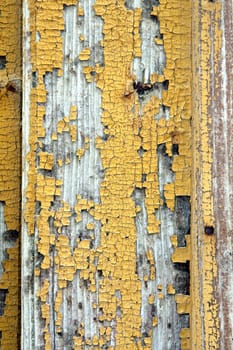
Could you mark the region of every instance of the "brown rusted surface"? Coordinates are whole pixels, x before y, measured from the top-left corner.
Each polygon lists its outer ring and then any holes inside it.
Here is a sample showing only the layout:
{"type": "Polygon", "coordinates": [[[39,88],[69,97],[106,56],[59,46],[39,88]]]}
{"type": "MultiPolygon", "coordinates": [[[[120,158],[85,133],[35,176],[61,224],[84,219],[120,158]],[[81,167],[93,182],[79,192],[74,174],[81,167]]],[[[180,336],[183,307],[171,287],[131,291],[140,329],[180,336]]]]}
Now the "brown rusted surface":
{"type": "Polygon", "coordinates": [[[233,83],[232,79],[233,71],[233,58],[232,54],[233,40],[233,20],[232,16],[233,10],[233,5],[231,0],[222,2],[222,21],[221,25],[222,33],[222,44],[221,59],[219,63],[218,69],[212,94],[213,136],[213,188],[215,219],[215,228],[217,240],[217,263],[218,267],[217,296],[219,307],[220,331],[220,340],[219,349],[232,349],[233,339],[233,312],[232,308],[233,296],[233,216],[233,194],[232,190],[233,178],[233,83]]]}

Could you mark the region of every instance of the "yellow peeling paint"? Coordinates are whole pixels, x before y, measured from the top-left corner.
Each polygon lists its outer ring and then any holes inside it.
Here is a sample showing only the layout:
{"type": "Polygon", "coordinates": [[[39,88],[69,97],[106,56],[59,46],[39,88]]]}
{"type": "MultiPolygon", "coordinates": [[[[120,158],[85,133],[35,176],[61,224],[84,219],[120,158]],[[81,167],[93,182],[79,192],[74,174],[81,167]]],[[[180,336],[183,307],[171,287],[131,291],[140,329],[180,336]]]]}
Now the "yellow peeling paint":
{"type": "MultiPolygon", "coordinates": [[[[46,152],[40,152],[40,167],[35,167],[36,146],[40,138],[45,137],[46,133],[43,120],[45,114],[46,90],[43,77],[46,73],[57,69],[61,77],[63,56],[61,31],[64,30],[63,1],[43,0],[38,7],[36,1],[30,0],[31,21],[30,25],[31,35],[32,70],[38,72],[38,85],[31,89],[30,123],[30,151],[27,156],[28,166],[28,184],[26,194],[27,205],[24,215],[29,234],[33,234],[36,226],[38,233],[37,251],[44,257],[40,267],[41,272],[55,265],[59,289],[55,301],[56,321],[57,331],[61,331],[62,323],[60,308],[64,291],[77,272],[81,281],[88,281],[88,291],[94,294],[98,287],[98,300],[96,308],[103,310],[98,320],[111,323],[116,320],[116,328],[115,341],[117,349],[142,349],[141,291],[142,282],[136,272],[136,235],[135,218],[139,210],[133,199],[134,188],[145,189],[145,204],[148,222],[147,232],[152,235],[160,232],[160,222],[154,213],[165,204],[173,212],[175,204],[175,196],[190,196],[191,164],[191,92],[190,88],[191,68],[191,13],[190,0],[173,0],[172,6],[168,0],[161,0],[159,6],[153,8],[152,16],[158,16],[163,40],[155,43],[164,46],[166,57],[166,65],[163,76],[151,71],[151,82],[160,82],[169,79],[169,89],[163,91],[161,98],[151,95],[142,106],[133,85],[135,78],[131,72],[134,58],[142,55],[141,49],[140,24],[142,17],[142,9],[130,10],[126,8],[123,0],[96,0],[94,8],[96,15],[103,19],[103,31],[104,67],[84,67],[83,72],[88,83],[95,81],[102,94],[102,123],[108,127],[109,138],[106,142],[96,136],[95,145],[100,153],[103,169],[108,169],[100,186],[100,204],[89,201],[79,194],[74,207],[77,223],[82,223],[82,211],[87,211],[94,220],[101,222],[100,244],[96,249],[92,248],[90,239],[81,240],[77,239],[77,247],[72,252],[69,237],[64,234],[62,229],[70,225],[71,215],[71,205],[67,202],[60,202],[59,210],[51,207],[54,197],[61,194],[63,189],[62,180],[42,175],[40,169],[51,170],[56,161],[61,166],[70,160],[54,159],[46,152]],[[163,189],[164,199],[160,193],[158,173],[158,145],[165,144],[167,155],[172,157],[172,147],[174,143],[179,145],[179,154],[173,157],[172,169],[175,175],[173,183],[166,184],[163,189]],[[154,119],[163,104],[169,108],[169,119],[154,119]],[[40,203],[41,208],[38,217],[33,216],[36,201],[40,203]],[[49,254],[51,246],[55,249],[56,255],[53,261],[49,254]],[[96,270],[101,271],[103,278],[96,283],[96,270]],[[50,232],[49,219],[54,221],[55,233],[50,232]],[[117,307],[121,308],[121,317],[116,317],[117,307]],[[118,289],[122,295],[120,299],[115,296],[118,289]],[[139,155],[140,146],[144,151],[143,157],[139,155]],[[40,33],[40,39],[36,41],[36,32],[40,33]],[[96,76],[92,80],[91,72],[96,72],[96,76]],[[142,174],[146,175],[146,179],[142,182],[142,174]]],[[[74,341],[75,350],[85,346],[96,348],[105,346],[112,337],[112,328],[106,326],[90,339],[83,340],[84,332],[84,325],[79,325],[74,341]]],[[[76,142],[78,131],[74,123],[77,117],[78,106],[71,106],[70,115],[58,121],[56,133],[51,136],[51,141],[56,141],[58,137],[64,133],[69,133],[72,142],[76,142]]],[[[40,290],[41,310],[45,325],[44,331],[45,349],[51,349],[49,329],[50,316],[49,287],[45,281],[40,290]]],[[[175,295],[178,313],[190,312],[190,297],[175,295]]],[[[156,280],[156,262],[152,251],[148,249],[147,256],[150,266],[150,274],[143,279],[156,280]]],[[[154,316],[148,337],[144,338],[143,350],[150,350],[152,346],[152,329],[159,324],[160,320],[154,316]]],[[[187,248],[177,248],[174,253],[176,262],[185,262],[189,257],[187,248]]],[[[165,298],[166,286],[160,289],[156,295],[150,295],[147,303],[152,304],[157,300],[165,298]]],[[[84,147],[76,149],[78,160],[85,156],[85,152],[89,147],[89,139],[85,139],[84,147]]],[[[79,55],[79,61],[88,61],[91,54],[90,48],[85,48],[79,55]]],[[[89,230],[94,230],[94,224],[90,222],[85,227],[89,230]]],[[[77,1],[67,0],[65,5],[76,5],[77,1]]],[[[173,298],[174,290],[171,284],[167,289],[173,298]]],[[[83,12],[79,8],[78,15],[85,16],[83,12]]],[[[173,237],[173,243],[178,241],[173,237]]]]}
{"type": "Polygon", "coordinates": [[[58,291],[56,296],[55,305],[55,311],[57,316],[56,321],[57,331],[60,332],[62,331],[62,327],[61,329],[62,323],[62,314],[60,310],[60,307],[62,303],[62,291],[58,291]]]}
{"type": "Polygon", "coordinates": [[[189,350],[190,348],[190,329],[188,328],[183,328],[180,333],[181,343],[181,349],[184,350],[189,350]]]}
{"type": "Polygon", "coordinates": [[[176,293],[175,288],[172,288],[174,287],[170,284],[168,284],[167,287],[167,293],[170,294],[175,294],[176,293]]]}
{"type": "Polygon", "coordinates": [[[177,235],[172,235],[170,238],[170,240],[174,249],[175,248],[178,246],[178,239],[177,235]]]}
{"type": "Polygon", "coordinates": [[[158,323],[158,318],[157,317],[153,317],[153,319],[152,323],[153,327],[157,327],[158,323]]]}
{"type": "Polygon", "coordinates": [[[155,300],[155,296],[154,295],[150,295],[148,299],[149,304],[154,304],[155,300]]]}
{"type": "MultiPolygon", "coordinates": [[[[35,185],[37,182],[37,171],[34,165],[34,155],[36,151],[36,147],[37,137],[45,137],[45,132],[43,124],[43,117],[45,113],[45,108],[42,104],[46,101],[46,90],[44,84],[43,77],[46,72],[51,72],[54,68],[58,69],[58,74],[62,75],[62,43],[61,32],[64,28],[63,11],[63,1],[55,1],[51,0],[41,1],[39,7],[36,0],[29,0],[30,23],[31,39],[31,55],[32,71],[38,71],[38,82],[37,86],[31,89],[30,104],[30,136],[29,141],[31,149],[27,156],[27,161],[29,166],[28,177],[28,185],[26,191],[26,205],[24,213],[25,222],[27,223],[28,233],[33,235],[35,225],[33,215],[31,215],[34,211],[36,200],[36,190],[35,185]],[[39,41],[36,37],[39,32],[39,41]],[[56,18],[56,26],[54,24],[56,18]]],[[[67,5],[76,5],[77,1],[75,0],[66,1],[67,5]]],[[[58,131],[63,131],[59,129],[58,131]]]]}
{"type": "Polygon", "coordinates": [[[77,119],[77,115],[78,111],[76,106],[72,105],[70,109],[70,120],[76,120],[77,119]]]}
{"type": "MultiPolygon", "coordinates": [[[[189,196],[191,185],[191,166],[192,162],[191,141],[191,126],[190,122],[191,116],[191,21],[191,1],[176,1],[170,2],[163,0],[158,7],[154,7],[152,14],[159,17],[160,25],[160,31],[163,35],[163,41],[156,40],[157,45],[164,44],[164,50],[166,54],[166,65],[163,79],[169,80],[169,86],[168,91],[163,91],[162,104],[171,108],[169,111],[170,116],[169,120],[161,119],[157,122],[158,135],[157,144],[165,143],[168,155],[172,156],[172,144],[178,144],[179,150],[179,154],[174,156],[172,164],[172,169],[175,173],[175,182],[164,186],[164,196],[168,207],[173,211],[175,204],[175,196],[189,196]]],[[[190,249],[188,244],[190,237],[186,236],[187,247],[183,248],[177,248],[177,239],[175,235],[171,237],[171,241],[175,249],[172,259],[175,262],[185,262],[190,259],[190,249]]],[[[184,297],[186,300],[186,311],[190,313],[190,297],[175,295],[175,299],[177,303],[177,312],[181,310],[180,298],[184,297]]],[[[189,337],[185,337],[185,341],[181,338],[181,349],[189,349],[191,345],[189,337]]],[[[167,290],[173,292],[172,287],[167,290]]]]}
{"type": "Polygon", "coordinates": [[[188,295],[184,295],[176,294],[175,297],[175,299],[177,303],[177,312],[180,314],[189,314],[190,312],[190,305],[191,307],[190,300],[190,296],[188,295]]]}
{"type": "Polygon", "coordinates": [[[84,153],[85,153],[85,149],[81,148],[79,148],[76,153],[77,156],[80,161],[81,157],[83,157],[84,153]]]}
{"type": "Polygon", "coordinates": [[[83,8],[79,6],[78,9],[77,14],[78,12],[78,16],[84,16],[84,9],[83,8]]]}
{"type": "Polygon", "coordinates": [[[81,61],[85,61],[89,60],[91,52],[90,48],[85,48],[79,55],[79,60],[81,61]]]}
{"type": "Polygon", "coordinates": [[[39,154],[40,164],[39,162],[39,167],[42,169],[48,170],[52,170],[54,163],[54,155],[47,152],[40,152],[39,154]]]}
{"type": "Polygon", "coordinates": [[[164,187],[164,195],[166,202],[168,208],[172,211],[174,211],[175,206],[175,202],[174,193],[175,195],[174,183],[170,183],[172,184],[166,184],[164,187]]]}
{"type": "Polygon", "coordinates": [[[87,229],[89,230],[93,230],[95,226],[94,223],[88,223],[86,226],[87,229]]]}
{"type": "Polygon", "coordinates": [[[191,259],[190,241],[190,235],[185,235],[186,245],[185,247],[176,248],[172,256],[172,261],[175,263],[179,262],[181,263],[185,263],[191,259]]]}
{"type": "MultiPolygon", "coordinates": [[[[6,66],[0,69],[0,201],[4,203],[4,216],[3,220],[7,230],[15,230],[20,234],[20,192],[21,158],[20,133],[21,125],[21,20],[21,1],[15,0],[2,0],[0,3],[0,56],[5,56],[6,60],[6,66]]],[[[20,303],[19,277],[20,275],[19,264],[19,243],[17,239],[12,248],[7,249],[8,254],[8,258],[2,262],[4,271],[0,279],[0,289],[7,290],[3,314],[0,318],[0,333],[1,331],[0,347],[2,350],[15,349],[19,349],[20,329],[19,315],[20,303]]]]}
{"type": "Polygon", "coordinates": [[[221,18],[221,2],[216,2],[202,1],[200,7],[193,3],[193,28],[195,34],[193,40],[193,52],[196,53],[193,60],[193,138],[194,142],[193,155],[193,190],[192,213],[192,235],[191,248],[192,252],[191,273],[191,277],[192,303],[193,307],[191,323],[191,335],[192,349],[206,348],[207,349],[219,349],[219,330],[218,307],[215,297],[216,288],[215,281],[217,276],[216,253],[216,240],[215,236],[207,236],[204,232],[204,226],[214,226],[214,219],[212,185],[212,174],[213,152],[211,144],[211,116],[209,108],[210,104],[211,88],[212,83],[211,79],[217,70],[217,66],[220,58],[221,40],[220,20],[221,18]],[[195,74],[198,70],[201,74],[195,74]]]}

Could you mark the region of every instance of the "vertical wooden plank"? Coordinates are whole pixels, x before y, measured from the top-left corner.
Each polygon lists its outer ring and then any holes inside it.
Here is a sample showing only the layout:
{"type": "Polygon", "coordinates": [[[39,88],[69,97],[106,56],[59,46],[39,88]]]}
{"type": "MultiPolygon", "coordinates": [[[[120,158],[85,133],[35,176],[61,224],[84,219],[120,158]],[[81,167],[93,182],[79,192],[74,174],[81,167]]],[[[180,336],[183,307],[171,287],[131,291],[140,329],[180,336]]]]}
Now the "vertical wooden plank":
{"type": "Polygon", "coordinates": [[[91,0],[85,1],[24,0],[24,84],[23,107],[23,240],[22,289],[23,293],[22,324],[22,349],[87,349],[91,348],[126,349],[186,349],[190,348],[189,331],[190,298],[189,293],[190,227],[191,120],[191,4],[190,0],[156,1],[91,0]]]}
{"type": "Polygon", "coordinates": [[[21,1],[15,0],[2,0],[0,4],[0,349],[19,349],[20,329],[19,311],[20,305],[20,292],[19,287],[20,283],[19,270],[19,243],[20,221],[20,191],[21,183],[20,179],[21,169],[21,147],[20,143],[21,133],[21,31],[21,1]]]}
{"type": "Polygon", "coordinates": [[[214,206],[215,222],[215,231],[217,242],[217,266],[218,270],[217,279],[217,289],[216,298],[219,305],[218,312],[220,324],[219,349],[225,349],[232,348],[233,331],[232,297],[233,281],[233,244],[232,240],[233,230],[233,205],[232,186],[233,180],[232,176],[233,172],[232,166],[233,148],[233,138],[232,133],[233,129],[232,112],[232,105],[233,101],[232,97],[233,91],[232,83],[233,67],[232,52],[233,38],[232,34],[233,26],[233,5],[232,1],[223,1],[221,9],[221,20],[219,20],[219,24],[221,31],[221,51],[215,54],[215,66],[213,78],[213,87],[211,93],[212,104],[211,105],[211,110],[213,117],[213,186],[214,206]]]}
{"type": "Polygon", "coordinates": [[[192,241],[191,280],[192,302],[191,337],[192,349],[216,349],[231,348],[230,342],[226,347],[220,345],[219,340],[223,334],[219,324],[219,310],[221,303],[217,295],[221,295],[221,288],[217,281],[219,277],[218,267],[221,260],[217,254],[222,235],[219,225],[219,220],[222,215],[222,211],[219,207],[216,183],[221,182],[220,178],[225,177],[222,172],[217,173],[216,168],[227,166],[220,163],[220,157],[215,150],[218,142],[216,138],[216,126],[222,117],[219,110],[218,114],[219,94],[220,85],[219,81],[222,39],[221,24],[221,2],[204,0],[193,3],[193,91],[192,95],[193,101],[193,178],[192,223],[192,241]]]}

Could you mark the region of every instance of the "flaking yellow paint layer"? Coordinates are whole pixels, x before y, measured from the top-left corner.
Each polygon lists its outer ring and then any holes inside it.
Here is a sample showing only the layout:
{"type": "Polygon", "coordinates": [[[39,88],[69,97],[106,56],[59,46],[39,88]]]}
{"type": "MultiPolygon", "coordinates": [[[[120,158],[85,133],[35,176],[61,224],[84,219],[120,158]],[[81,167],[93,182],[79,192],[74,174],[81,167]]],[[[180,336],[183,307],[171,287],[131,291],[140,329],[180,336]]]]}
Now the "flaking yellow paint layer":
{"type": "MultiPolygon", "coordinates": [[[[162,104],[169,107],[170,120],[161,119],[158,123],[158,144],[165,143],[168,155],[172,156],[172,144],[178,144],[179,150],[179,155],[174,157],[172,165],[172,169],[175,173],[175,179],[174,183],[166,185],[164,189],[164,194],[167,205],[171,210],[174,210],[175,200],[175,196],[190,196],[191,186],[191,167],[192,163],[191,140],[191,47],[191,1],[181,1],[177,0],[169,1],[163,0],[158,7],[154,7],[152,14],[159,17],[160,25],[160,30],[163,35],[164,50],[166,55],[166,64],[164,72],[164,79],[169,81],[169,86],[167,91],[163,91],[162,104]]],[[[189,236],[186,236],[186,248],[176,248],[172,257],[173,262],[177,262],[184,263],[190,259],[190,253],[189,236]]],[[[180,298],[185,298],[185,313],[191,313],[190,296],[175,295],[175,299],[177,303],[177,312],[181,312],[180,298]]],[[[189,333],[182,333],[181,345],[181,349],[190,349],[191,345],[190,340],[189,333]]],[[[173,235],[173,243],[176,238],[173,235]]]]}
{"type": "MultiPolygon", "coordinates": [[[[20,135],[21,123],[21,113],[20,109],[21,105],[21,1],[17,0],[2,0],[0,3],[0,54],[1,58],[0,79],[0,201],[4,203],[4,222],[6,230],[10,230],[8,239],[14,243],[14,231],[20,232],[20,187],[21,157],[20,135]]],[[[19,284],[19,243],[17,239],[12,248],[7,249],[8,258],[2,262],[3,268],[3,273],[0,280],[0,289],[7,291],[3,313],[0,317],[0,330],[1,334],[0,345],[1,350],[15,349],[19,348],[20,327],[19,320],[20,297],[19,284]]]]}
{"type": "Polygon", "coordinates": [[[217,267],[216,260],[216,239],[214,235],[209,236],[204,233],[204,227],[214,227],[215,223],[213,206],[212,177],[213,152],[211,138],[212,118],[210,110],[210,100],[213,76],[217,70],[217,65],[220,59],[221,41],[221,32],[220,28],[221,12],[221,2],[201,1],[200,5],[193,3],[193,61],[193,139],[194,143],[193,152],[193,189],[192,212],[192,232],[191,249],[192,253],[191,266],[192,313],[191,324],[191,337],[192,349],[219,349],[218,338],[219,340],[219,330],[218,307],[215,296],[216,288],[217,267]]]}
{"type": "MultiPolygon", "coordinates": [[[[77,247],[71,252],[69,237],[62,234],[62,228],[69,225],[71,214],[69,203],[63,201],[58,210],[51,209],[52,198],[62,192],[63,180],[40,174],[35,165],[36,146],[46,134],[43,123],[45,112],[46,92],[43,76],[56,68],[62,76],[62,65],[63,57],[61,32],[64,28],[63,11],[63,1],[34,1],[30,0],[31,52],[32,71],[37,72],[38,78],[37,86],[31,89],[30,122],[30,151],[27,157],[29,167],[26,197],[27,203],[24,217],[28,227],[28,233],[33,235],[36,226],[38,233],[38,241],[35,248],[44,257],[40,270],[50,269],[55,262],[59,290],[56,296],[55,309],[57,316],[57,332],[61,327],[62,321],[59,306],[62,302],[62,292],[72,280],[77,270],[83,281],[89,281],[88,291],[95,292],[97,287],[95,277],[97,269],[102,271],[103,277],[98,284],[98,306],[102,311],[98,321],[109,322],[116,319],[115,343],[118,350],[133,349],[152,349],[152,328],[157,326],[159,319],[154,318],[150,331],[142,346],[141,317],[141,282],[136,271],[136,234],[135,219],[138,209],[132,198],[135,188],[145,188],[145,203],[148,221],[148,234],[155,234],[160,232],[160,223],[154,213],[165,203],[173,212],[175,204],[175,196],[190,196],[191,146],[190,140],[191,96],[190,74],[191,70],[190,46],[191,32],[191,13],[190,0],[161,0],[159,6],[153,8],[151,16],[158,16],[163,40],[157,44],[164,45],[166,57],[166,66],[162,77],[155,72],[151,72],[151,81],[169,81],[168,90],[164,90],[161,99],[152,95],[142,107],[138,96],[133,87],[134,77],[131,72],[133,59],[141,56],[140,24],[142,13],[142,9],[128,10],[123,0],[97,0],[94,7],[96,15],[101,17],[104,22],[103,35],[104,67],[85,67],[84,71],[87,81],[91,81],[91,71],[97,71],[96,83],[102,92],[102,123],[108,126],[109,137],[106,142],[96,137],[96,146],[100,151],[103,168],[107,170],[100,187],[101,204],[96,204],[78,195],[75,209],[77,223],[82,220],[81,211],[86,210],[96,220],[101,221],[101,238],[99,247],[95,249],[90,247],[90,240],[77,240],[77,247]],[[175,182],[165,186],[163,200],[159,188],[157,146],[165,143],[167,155],[172,156],[172,144],[179,144],[179,154],[174,157],[172,169],[175,174],[175,182]],[[161,104],[169,108],[169,119],[162,118],[156,122],[155,118],[161,104]],[[49,221],[52,217],[57,230],[56,235],[50,232],[49,221]],[[52,245],[57,252],[54,261],[50,260],[49,251],[52,245]],[[33,216],[36,201],[40,203],[41,209],[38,216],[33,216]],[[121,318],[116,315],[117,307],[121,309],[121,318]],[[138,153],[141,146],[144,150],[143,158],[138,153]],[[116,291],[120,291],[121,298],[116,297],[116,291]],[[142,182],[142,174],[146,174],[146,180],[142,182]],[[95,261],[97,257],[98,261],[97,267],[95,261]]],[[[83,346],[102,347],[108,343],[111,338],[111,327],[106,326],[90,339],[83,340],[84,325],[80,325],[74,338],[75,350],[83,346]]],[[[45,322],[44,333],[45,349],[51,349],[49,328],[50,316],[49,285],[51,281],[45,280],[38,295],[40,299],[42,316],[45,322]]],[[[76,109],[74,105],[69,117],[65,117],[57,124],[57,134],[65,132],[70,133],[72,141],[75,141],[75,130],[71,128],[70,122],[75,119],[76,109]]],[[[41,151],[39,168],[43,170],[51,170],[54,164],[52,155],[41,151]]],[[[175,296],[179,313],[190,312],[189,296],[175,296]]],[[[152,251],[147,252],[150,268],[150,280],[156,280],[156,264],[152,251]]],[[[176,251],[176,261],[183,262],[188,259],[187,249],[176,251]]],[[[78,58],[82,61],[88,61],[91,51],[87,47],[78,58]]],[[[189,333],[182,332],[182,342],[186,347],[189,342],[189,333]]],[[[77,149],[77,158],[81,158],[88,147],[77,149]]],[[[156,296],[152,295],[148,298],[148,304],[153,304],[156,296]]],[[[77,5],[75,0],[67,0],[65,5],[77,5]]],[[[160,291],[157,298],[164,298],[164,292],[160,291]]],[[[174,295],[174,289],[169,286],[170,295],[174,295]]],[[[34,276],[39,277],[40,271],[36,270],[34,276]]],[[[57,140],[55,133],[51,140],[57,140]]]]}

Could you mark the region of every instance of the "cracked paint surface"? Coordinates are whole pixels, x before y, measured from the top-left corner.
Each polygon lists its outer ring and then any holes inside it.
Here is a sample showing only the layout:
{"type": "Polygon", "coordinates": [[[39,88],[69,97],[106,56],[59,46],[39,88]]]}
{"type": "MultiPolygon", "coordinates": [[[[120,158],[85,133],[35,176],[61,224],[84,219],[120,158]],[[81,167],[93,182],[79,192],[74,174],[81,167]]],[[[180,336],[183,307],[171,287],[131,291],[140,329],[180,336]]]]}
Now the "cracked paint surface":
{"type": "Polygon", "coordinates": [[[20,109],[21,105],[21,45],[20,41],[21,33],[21,2],[14,0],[3,0],[0,4],[0,117],[1,121],[0,126],[0,227],[0,297],[1,301],[0,320],[0,349],[18,349],[19,345],[20,326],[19,321],[20,296],[19,287],[19,242],[18,240],[20,228],[20,191],[21,153],[20,139],[21,133],[21,113],[20,109]]]}
{"type": "Polygon", "coordinates": [[[144,5],[141,1],[106,0],[86,1],[31,1],[25,1],[24,14],[25,46],[31,54],[25,58],[25,76],[30,77],[25,81],[24,112],[25,163],[26,175],[23,180],[24,199],[23,208],[23,253],[26,262],[23,266],[23,348],[66,349],[74,348],[145,349],[157,348],[190,349],[189,317],[190,309],[189,282],[190,239],[189,230],[189,206],[191,171],[191,44],[191,5],[189,0],[176,0],[144,5]],[[147,24],[150,26],[152,43],[148,44],[147,24]],[[149,56],[158,58],[149,62],[149,56]]]}
{"type": "Polygon", "coordinates": [[[199,8],[196,4],[193,8],[194,18],[199,18],[199,21],[195,20],[193,28],[195,33],[193,44],[193,52],[197,53],[194,59],[193,73],[194,71],[193,88],[193,138],[194,142],[193,165],[193,189],[192,222],[193,238],[191,243],[192,255],[192,277],[191,281],[193,312],[192,313],[192,345],[194,349],[198,348],[207,349],[219,349],[219,318],[218,311],[219,307],[216,298],[217,288],[216,239],[216,234],[207,234],[206,226],[215,230],[214,202],[213,159],[213,119],[219,117],[215,115],[215,105],[213,109],[212,102],[218,85],[215,81],[215,75],[217,74],[221,47],[221,30],[220,26],[221,14],[221,2],[200,1],[199,8]]]}

